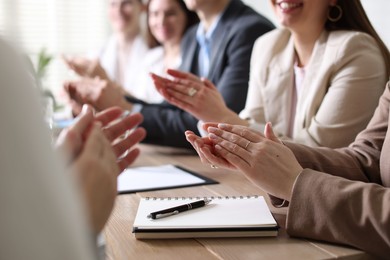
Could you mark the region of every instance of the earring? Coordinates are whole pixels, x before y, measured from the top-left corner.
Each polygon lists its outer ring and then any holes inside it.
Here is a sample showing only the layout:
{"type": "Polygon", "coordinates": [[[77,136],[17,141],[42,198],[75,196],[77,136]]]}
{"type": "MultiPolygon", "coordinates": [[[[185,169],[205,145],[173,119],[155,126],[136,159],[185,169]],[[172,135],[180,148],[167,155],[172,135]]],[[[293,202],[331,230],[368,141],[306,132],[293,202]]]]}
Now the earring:
{"type": "Polygon", "coordinates": [[[338,5],[335,5],[333,6],[329,9],[327,17],[329,21],[334,22],[336,22],[340,20],[343,14],[343,12],[342,8],[338,5]],[[332,17],[331,13],[337,14],[338,11],[338,15],[333,15],[332,17]]]}

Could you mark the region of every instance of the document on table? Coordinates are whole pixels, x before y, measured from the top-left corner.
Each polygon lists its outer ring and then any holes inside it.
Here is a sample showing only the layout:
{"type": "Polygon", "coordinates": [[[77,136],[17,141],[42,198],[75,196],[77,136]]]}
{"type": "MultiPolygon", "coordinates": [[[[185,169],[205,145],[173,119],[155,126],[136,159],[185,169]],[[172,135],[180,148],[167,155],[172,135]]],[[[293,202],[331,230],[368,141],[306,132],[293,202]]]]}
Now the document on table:
{"type": "Polygon", "coordinates": [[[125,193],[132,193],[136,192],[156,190],[176,188],[210,184],[217,184],[218,182],[195,173],[182,167],[173,165],[164,165],[160,166],[140,167],[125,169],[118,178],[118,193],[122,194],[125,193]]]}

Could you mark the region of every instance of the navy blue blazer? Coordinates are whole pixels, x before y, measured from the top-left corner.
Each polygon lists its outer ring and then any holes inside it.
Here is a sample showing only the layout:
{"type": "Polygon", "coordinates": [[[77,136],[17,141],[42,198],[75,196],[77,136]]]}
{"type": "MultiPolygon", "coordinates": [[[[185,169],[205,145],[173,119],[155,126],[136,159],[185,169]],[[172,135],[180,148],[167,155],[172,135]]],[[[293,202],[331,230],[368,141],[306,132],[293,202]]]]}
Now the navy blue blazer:
{"type": "MultiPolygon", "coordinates": [[[[250,57],[254,43],[257,38],[270,30],[274,29],[274,25],[268,20],[249,7],[244,4],[239,0],[232,0],[221,18],[215,32],[215,40],[212,42],[210,68],[208,79],[215,84],[222,95],[228,107],[237,113],[241,111],[245,105],[248,87],[250,66],[250,57]]],[[[159,104],[144,104],[141,112],[144,117],[144,121],[141,126],[147,130],[147,136],[143,142],[159,145],[192,148],[185,138],[184,131],[190,130],[198,134],[197,124],[198,120],[190,114],[166,102],[159,104]]],[[[180,69],[198,75],[198,63],[197,65],[199,46],[196,39],[197,24],[187,32],[182,41],[182,64],[180,69]]]]}

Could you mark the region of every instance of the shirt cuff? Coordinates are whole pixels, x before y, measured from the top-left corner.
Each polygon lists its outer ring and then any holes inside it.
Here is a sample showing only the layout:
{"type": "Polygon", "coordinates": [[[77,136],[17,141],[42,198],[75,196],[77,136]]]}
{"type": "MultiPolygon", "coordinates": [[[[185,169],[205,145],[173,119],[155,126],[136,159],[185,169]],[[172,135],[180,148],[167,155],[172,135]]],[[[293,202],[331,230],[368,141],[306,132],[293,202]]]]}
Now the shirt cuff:
{"type": "Polygon", "coordinates": [[[205,121],[199,120],[197,123],[197,128],[199,132],[201,137],[204,137],[208,135],[208,132],[204,130],[202,126],[203,126],[204,122],[205,121]]]}
{"type": "Polygon", "coordinates": [[[143,106],[144,105],[138,104],[133,104],[133,106],[131,110],[129,112],[132,114],[138,113],[142,110],[143,106]]]}

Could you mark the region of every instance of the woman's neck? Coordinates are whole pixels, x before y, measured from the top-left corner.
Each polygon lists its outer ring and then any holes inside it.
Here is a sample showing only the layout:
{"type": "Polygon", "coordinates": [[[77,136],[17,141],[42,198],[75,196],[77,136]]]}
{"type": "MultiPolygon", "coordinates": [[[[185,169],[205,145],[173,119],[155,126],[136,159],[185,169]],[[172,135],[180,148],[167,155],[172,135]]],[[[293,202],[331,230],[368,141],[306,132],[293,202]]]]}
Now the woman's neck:
{"type": "Polygon", "coordinates": [[[121,33],[117,33],[118,45],[118,47],[121,52],[125,52],[129,50],[133,44],[134,41],[139,33],[139,31],[135,31],[133,32],[121,33]]]}
{"type": "Polygon", "coordinates": [[[294,41],[294,45],[297,57],[298,66],[300,67],[304,67],[309,63],[315,44],[317,40],[320,36],[323,30],[323,28],[318,28],[320,29],[312,30],[307,30],[304,32],[292,32],[293,39],[294,41]]]}
{"type": "Polygon", "coordinates": [[[201,21],[204,24],[206,32],[210,27],[218,16],[226,7],[229,4],[230,0],[223,0],[215,1],[217,0],[212,0],[203,8],[202,9],[197,11],[197,13],[201,21]]]}
{"type": "Polygon", "coordinates": [[[167,43],[163,45],[164,51],[164,66],[167,68],[174,68],[180,56],[180,43],[167,43]]]}

